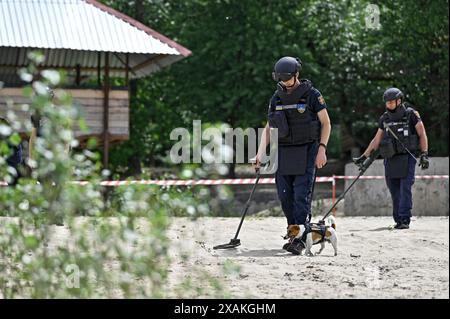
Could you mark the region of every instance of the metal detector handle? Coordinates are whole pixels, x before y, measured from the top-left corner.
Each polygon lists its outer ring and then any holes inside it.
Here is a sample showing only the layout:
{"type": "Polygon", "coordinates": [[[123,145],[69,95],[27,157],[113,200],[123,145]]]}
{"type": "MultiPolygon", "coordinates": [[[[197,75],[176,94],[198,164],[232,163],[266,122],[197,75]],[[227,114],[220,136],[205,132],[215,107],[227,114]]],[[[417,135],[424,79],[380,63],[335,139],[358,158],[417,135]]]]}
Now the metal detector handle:
{"type": "MultiPolygon", "coordinates": [[[[257,168],[256,173],[256,180],[246,204],[243,212],[242,217],[235,235],[234,240],[237,240],[240,230],[247,212],[251,202],[251,200],[255,191],[260,178],[261,170],[260,168],[257,168]]],[[[264,165],[267,166],[268,164],[264,165]]]]}
{"type": "Polygon", "coordinates": [[[360,172],[356,179],[354,180],[344,192],[344,193],[339,196],[339,197],[330,209],[324,216],[320,221],[320,222],[324,222],[325,218],[330,214],[340,201],[344,198],[346,193],[347,193],[356,182],[365,172],[375,160],[379,155],[379,149],[375,150],[373,150],[369,156],[365,160],[361,165],[358,165],[360,172]]]}
{"type": "Polygon", "coordinates": [[[313,183],[311,191],[311,201],[312,203],[313,194],[314,196],[315,185],[317,177],[317,170],[318,170],[316,166],[315,169],[313,179],[313,183]]]}
{"type": "Polygon", "coordinates": [[[364,172],[369,168],[379,155],[380,152],[379,149],[375,149],[377,150],[372,150],[371,154],[367,157],[361,165],[359,165],[359,170],[363,172],[364,172]]]}
{"type": "Polygon", "coordinates": [[[345,195],[351,188],[362,175],[364,174],[365,170],[364,170],[360,172],[360,173],[357,177],[344,192],[344,193],[339,196],[339,197],[329,210],[323,217],[321,220],[322,221],[326,220],[325,219],[332,211],[337,205],[345,196],[345,195]]]}
{"type": "MultiPolygon", "coordinates": [[[[315,171],[314,172],[313,178],[313,182],[309,199],[310,201],[310,205],[312,206],[314,194],[315,187],[317,176],[318,167],[314,167],[315,171]]],[[[312,218],[312,215],[311,210],[307,216],[307,221],[310,222],[312,218]]]]}

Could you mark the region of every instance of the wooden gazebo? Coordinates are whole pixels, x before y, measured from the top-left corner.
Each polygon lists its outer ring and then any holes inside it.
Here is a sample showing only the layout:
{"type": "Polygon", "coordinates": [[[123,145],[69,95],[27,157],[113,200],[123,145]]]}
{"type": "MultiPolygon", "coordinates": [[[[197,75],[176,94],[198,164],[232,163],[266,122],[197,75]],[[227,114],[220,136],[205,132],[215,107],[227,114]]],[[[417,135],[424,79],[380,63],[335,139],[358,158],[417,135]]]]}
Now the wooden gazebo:
{"type": "MultiPolygon", "coordinates": [[[[93,136],[98,138],[104,152],[103,161],[105,168],[108,164],[109,144],[128,139],[129,135],[129,79],[143,77],[190,55],[191,51],[135,20],[111,8],[93,0],[9,0],[0,2],[0,70],[0,116],[7,111],[7,100],[13,100],[16,105],[27,102],[23,96],[21,88],[24,84],[18,75],[18,70],[26,65],[28,52],[38,49],[43,52],[46,58],[39,68],[65,69],[68,75],[68,81],[66,89],[81,108],[90,132],[84,135],[75,127],[75,136],[82,141],[93,136]],[[110,77],[120,77],[124,79],[125,87],[110,87],[110,77]]],[[[19,117],[29,121],[29,114],[17,109],[19,117]]]]}

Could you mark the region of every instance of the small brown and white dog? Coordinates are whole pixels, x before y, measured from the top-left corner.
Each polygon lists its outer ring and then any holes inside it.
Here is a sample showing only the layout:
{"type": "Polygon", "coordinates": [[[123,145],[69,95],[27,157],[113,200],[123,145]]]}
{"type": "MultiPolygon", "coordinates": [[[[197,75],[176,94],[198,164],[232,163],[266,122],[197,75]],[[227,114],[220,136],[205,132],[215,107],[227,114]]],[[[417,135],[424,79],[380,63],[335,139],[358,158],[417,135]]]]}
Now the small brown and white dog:
{"type": "Polygon", "coordinates": [[[330,242],[334,249],[334,256],[337,256],[337,243],[336,222],[334,217],[330,216],[327,221],[328,221],[328,225],[321,225],[317,223],[312,223],[305,227],[305,225],[288,225],[287,233],[284,237],[284,239],[290,239],[291,243],[295,239],[302,239],[305,244],[305,255],[309,256],[313,256],[311,249],[313,245],[320,243],[321,247],[319,251],[315,253],[318,255],[322,252],[325,247],[325,241],[330,242]]]}

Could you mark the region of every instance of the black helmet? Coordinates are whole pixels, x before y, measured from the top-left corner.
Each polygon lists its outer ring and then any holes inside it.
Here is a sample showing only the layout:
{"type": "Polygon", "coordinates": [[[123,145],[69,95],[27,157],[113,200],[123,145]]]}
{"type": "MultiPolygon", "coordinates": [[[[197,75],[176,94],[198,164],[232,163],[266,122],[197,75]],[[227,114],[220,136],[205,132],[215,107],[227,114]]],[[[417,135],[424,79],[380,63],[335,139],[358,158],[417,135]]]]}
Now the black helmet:
{"type": "Polygon", "coordinates": [[[397,88],[390,88],[386,90],[383,95],[383,101],[386,103],[388,101],[400,99],[404,99],[404,95],[402,91],[397,88]]]}
{"type": "Polygon", "coordinates": [[[273,79],[276,81],[286,81],[290,79],[294,76],[295,76],[297,72],[300,72],[302,67],[302,63],[300,59],[299,58],[289,57],[288,56],[282,58],[277,61],[274,67],[274,71],[272,74],[273,79]]]}

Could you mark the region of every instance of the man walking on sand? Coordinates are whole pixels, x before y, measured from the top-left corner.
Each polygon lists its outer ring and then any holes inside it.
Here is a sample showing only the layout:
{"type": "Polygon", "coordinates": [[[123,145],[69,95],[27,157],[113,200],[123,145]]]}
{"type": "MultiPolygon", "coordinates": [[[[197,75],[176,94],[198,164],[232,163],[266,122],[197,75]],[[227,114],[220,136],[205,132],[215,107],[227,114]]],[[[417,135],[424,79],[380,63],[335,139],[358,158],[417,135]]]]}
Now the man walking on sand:
{"type": "Polygon", "coordinates": [[[392,198],[393,204],[393,216],[395,223],[394,229],[408,229],[410,224],[412,205],[413,207],[412,194],[412,186],[414,183],[416,158],[412,154],[420,150],[419,166],[423,169],[428,169],[429,165],[428,152],[428,140],[424,126],[418,112],[404,102],[404,95],[402,91],[396,88],[390,88],[383,94],[383,100],[386,106],[386,111],[380,118],[378,131],[366,150],[361,157],[354,159],[355,164],[361,165],[372,152],[379,150],[380,154],[384,159],[386,182],[392,198]]]}
{"type": "MultiPolygon", "coordinates": [[[[331,130],[330,120],[327,111],[327,106],[324,99],[319,91],[313,87],[311,81],[299,78],[303,63],[297,58],[286,56],[276,62],[272,78],[277,82],[277,88],[270,101],[268,115],[268,122],[263,132],[261,143],[254,161],[255,169],[260,167],[262,157],[265,153],[266,148],[270,141],[270,128],[278,128],[278,168],[275,176],[278,196],[288,225],[304,225],[310,223],[313,180],[316,168],[320,169],[327,164],[326,150],[331,130]]],[[[300,239],[296,239],[283,245],[283,249],[297,255],[301,253],[303,245],[300,239]]]]}

